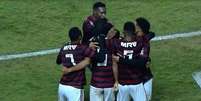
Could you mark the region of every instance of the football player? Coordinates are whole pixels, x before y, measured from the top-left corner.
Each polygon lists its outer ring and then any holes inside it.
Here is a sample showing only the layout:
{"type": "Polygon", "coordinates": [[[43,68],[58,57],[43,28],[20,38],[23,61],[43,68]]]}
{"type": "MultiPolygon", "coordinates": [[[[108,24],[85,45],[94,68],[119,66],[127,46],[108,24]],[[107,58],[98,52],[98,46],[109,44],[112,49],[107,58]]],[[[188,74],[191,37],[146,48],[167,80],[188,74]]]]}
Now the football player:
{"type": "Polygon", "coordinates": [[[117,78],[117,82],[119,83],[118,87],[119,91],[117,99],[117,101],[130,101],[130,97],[131,98],[135,101],[147,101],[147,100],[143,84],[142,75],[143,75],[142,68],[146,63],[147,60],[138,56],[141,51],[143,46],[144,46],[143,39],[141,38],[137,38],[134,32],[135,32],[135,27],[133,22],[126,22],[124,25],[124,37],[121,39],[114,41],[113,46],[114,44],[113,50],[113,54],[117,55],[120,57],[122,57],[128,60],[137,60],[134,62],[139,64],[132,65],[124,64],[120,58],[116,59],[114,58],[115,61],[113,61],[113,68],[118,68],[116,71],[115,78],[117,78]]]}
{"type": "Polygon", "coordinates": [[[82,43],[89,45],[87,44],[91,43],[88,41],[93,37],[95,33],[93,33],[93,30],[95,26],[95,24],[94,24],[96,20],[105,18],[106,16],[106,5],[104,3],[100,2],[96,2],[93,6],[93,11],[92,15],[88,16],[84,22],[82,27],[83,29],[83,38],[82,43]]]}
{"type": "Polygon", "coordinates": [[[149,33],[150,34],[156,35],[152,32],[150,32],[150,24],[148,20],[142,17],[140,17],[135,20],[135,25],[137,36],[143,37],[144,41],[146,44],[145,43],[145,48],[142,49],[140,55],[141,56],[145,58],[148,58],[149,62],[148,60],[146,67],[144,71],[143,82],[144,82],[144,86],[148,100],[151,100],[152,90],[153,75],[150,68],[150,64],[151,60],[149,55],[150,53],[150,44],[149,40],[146,39],[146,37],[149,33]]]}
{"type": "MultiPolygon", "coordinates": [[[[112,51],[111,47],[112,43],[111,44],[113,38],[119,38],[120,34],[118,30],[114,28],[111,24],[107,22],[108,21],[104,19],[100,19],[95,22],[96,28],[98,28],[97,33],[99,33],[105,35],[106,35],[105,40],[96,39],[94,36],[96,43],[104,45],[105,43],[105,46],[99,47],[97,46],[94,44],[90,44],[90,48],[91,47],[96,50],[96,54],[95,58],[92,59],[92,66],[91,70],[92,74],[90,86],[90,101],[114,101],[114,95],[113,91],[114,80],[112,64],[112,51]],[[104,62],[100,62],[100,58],[101,56],[97,54],[100,54],[100,48],[105,48],[104,58],[104,62]],[[96,46],[94,48],[94,45],[96,46]],[[101,27],[96,27],[99,26],[101,27]]],[[[69,68],[71,72],[77,70],[82,68],[77,67],[75,68],[69,68]]]]}
{"type": "Polygon", "coordinates": [[[63,73],[59,83],[58,93],[58,97],[59,101],[82,101],[84,100],[84,96],[83,87],[84,86],[86,81],[85,76],[85,70],[84,68],[77,71],[71,72],[69,74],[68,69],[69,68],[74,68],[74,66],[84,67],[88,64],[90,63],[90,58],[92,58],[94,56],[95,52],[90,48],[89,47],[82,44],[81,43],[82,34],[79,28],[78,27],[74,27],[69,30],[69,34],[70,42],[65,44],[62,48],[61,48],[56,60],[57,64],[61,64],[63,73]],[[85,65],[80,65],[81,63],[85,65]]]}

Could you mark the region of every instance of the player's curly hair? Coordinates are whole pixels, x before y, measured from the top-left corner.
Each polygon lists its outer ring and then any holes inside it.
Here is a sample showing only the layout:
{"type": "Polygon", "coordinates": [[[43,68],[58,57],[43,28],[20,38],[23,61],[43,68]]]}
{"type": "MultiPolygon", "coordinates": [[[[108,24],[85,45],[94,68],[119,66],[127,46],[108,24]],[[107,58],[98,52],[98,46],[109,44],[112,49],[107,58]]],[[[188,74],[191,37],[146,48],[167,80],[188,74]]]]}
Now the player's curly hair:
{"type": "Polygon", "coordinates": [[[142,17],[140,17],[136,19],[136,22],[138,26],[142,29],[142,33],[143,32],[146,34],[148,34],[150,29],[150,24],[148,20],[142,17]]]}

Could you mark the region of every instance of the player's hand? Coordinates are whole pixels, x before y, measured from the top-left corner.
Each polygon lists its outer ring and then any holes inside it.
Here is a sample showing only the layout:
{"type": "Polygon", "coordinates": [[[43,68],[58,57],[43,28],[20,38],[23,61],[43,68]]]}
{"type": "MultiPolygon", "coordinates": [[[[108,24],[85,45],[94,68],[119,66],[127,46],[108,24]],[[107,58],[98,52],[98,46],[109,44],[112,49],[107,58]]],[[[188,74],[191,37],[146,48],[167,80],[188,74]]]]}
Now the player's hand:
{"type": "Polygon", "coordinates": [[[116,81],[113,87],[114,92],[115,91],[118,91],[118,85],[119,85],[118,81],[116,81]]]}
{"type": "Polygon", "coordinates": [[[119,62],[119,58],[121,57],[114,55],[112,55],[112,59],[117,62],[119,62]]]}
{"type": "Polygon", "coordinates": [[[99,47],[98,44],[100,43],[96,42],[90,42],[89,45],[89,47],[95,50],[97,50],[95,49],[99,47]]]}
{"type": "Polygon", "coordinates": [[[63,74],[68,74],[68,73],[72,72],[71,68],[63,67],[62,66],[62,70],[63,74]]]}

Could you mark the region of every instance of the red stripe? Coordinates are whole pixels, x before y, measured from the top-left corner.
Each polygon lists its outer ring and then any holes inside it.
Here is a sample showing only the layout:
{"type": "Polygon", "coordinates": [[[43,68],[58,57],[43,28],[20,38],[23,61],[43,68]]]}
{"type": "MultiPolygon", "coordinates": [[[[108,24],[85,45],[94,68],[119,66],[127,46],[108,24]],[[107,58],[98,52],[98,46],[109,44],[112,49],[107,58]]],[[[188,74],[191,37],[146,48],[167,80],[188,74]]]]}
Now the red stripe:
{"type": "Polygon", "coordinates": [[[109,88],[113,87],[114,83],[108,84],[110,83],[105,84],[107,83],[91,83],[92,86],[99,88],[109,88]]]}
{"type": "Polygon", "coordinates": [[[111,82],[115,79],[112,77],[104,78],[96,77],[92,77],[92,80],[95,81],[111,81],[111,82]]]}
{"type": "Polygon", "coordinates": [[[120,84],[137,84],[143,82],[140,80],[135,79],[137,80],[119,80],[120,84]]]}
{"type": "Polygon", "coordinates": [[[92,76],[93,75],[95,76],[98,75],[98,76],[105,75],[113,75],[113,72],[103,72],[99,71],[101,72],[93,72],[92,76]]]}

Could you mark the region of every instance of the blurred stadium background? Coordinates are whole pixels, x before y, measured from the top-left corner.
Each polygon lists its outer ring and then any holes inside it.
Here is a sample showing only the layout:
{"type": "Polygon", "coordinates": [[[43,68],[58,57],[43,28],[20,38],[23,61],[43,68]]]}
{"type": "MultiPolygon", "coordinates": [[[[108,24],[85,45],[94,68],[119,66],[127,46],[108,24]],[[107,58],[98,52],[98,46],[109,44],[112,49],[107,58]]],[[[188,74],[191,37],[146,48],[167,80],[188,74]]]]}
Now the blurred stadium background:
{"type": "MultiPolygon", "coordinates": [[[[74,26],[78,26],[81,28],[84,18],[91,14],[92,4],[96,1],[92,0],[38,0],[0,0],[0,55],[20,53],[28,52],[46,49],[58,48],[68,40],[67,35],[68,28],[74,26]]],[[[197,37],[182,38],[152,42],[151,46],[152,69],[155,76],[153,92],[153,101],[201,101],[201,92],[198,85],[193,80],[192,73],[201,69],[201,36],[195,36],[197,37]]],[[[124,22],[130,20],[132,21],[136,18],[142,16],[150,20],[152,26],[151,30],[155,32],[159,36],[174,33],[179,33],[197,31],[201,31],[201,1],[199,0],[121,0],[111,0],[107,1],[103,1],[107,4],[107,16],[119,30],[122,30],[122,26],[124,22]]],[[[60,66],[55,65],[55,59],[57,54],[48,55],[28,58],[13,59],[15,60],[0,61],[0,101],[53,101],[57,100],[57,91],[58,81],[60,78],[60,66]]],[[[85,94],[86,96],[86,101],[88,101],[88,86],[86,86],[85,94]]],[[[87,72],[88,82],[90,79],[90,71],[87,72]]]]}

